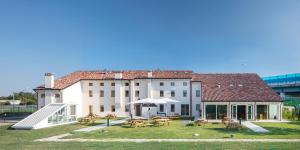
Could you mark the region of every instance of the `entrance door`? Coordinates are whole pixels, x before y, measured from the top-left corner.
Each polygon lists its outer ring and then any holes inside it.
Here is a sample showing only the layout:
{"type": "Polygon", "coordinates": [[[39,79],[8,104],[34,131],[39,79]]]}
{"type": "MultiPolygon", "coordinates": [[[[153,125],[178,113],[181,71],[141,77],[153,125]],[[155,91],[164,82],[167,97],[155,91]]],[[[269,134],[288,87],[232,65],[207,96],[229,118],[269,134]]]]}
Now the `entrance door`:
{"type": "Polygon", "coordinates": [[[134,107],[136,108],[135,111],[136,116],[141,116],[141,108],[142,108],[140,104],[138,104],[134,107]]]}
{"type": "Polygon", "coordinates": [[[181,104],[181,115],[184,116],[189,116],[189,104],[181,104]]]}
{"type": "Polygon", "coordinates": [[[91,105],[89,105],[89,114],[93,114],[93,106],[91,105]]]}
{"type": "Polygon", "coordinates": [[[246,120],[246,106],[244,105],[238,105],[237,108],[237,119],[246,120]]]}

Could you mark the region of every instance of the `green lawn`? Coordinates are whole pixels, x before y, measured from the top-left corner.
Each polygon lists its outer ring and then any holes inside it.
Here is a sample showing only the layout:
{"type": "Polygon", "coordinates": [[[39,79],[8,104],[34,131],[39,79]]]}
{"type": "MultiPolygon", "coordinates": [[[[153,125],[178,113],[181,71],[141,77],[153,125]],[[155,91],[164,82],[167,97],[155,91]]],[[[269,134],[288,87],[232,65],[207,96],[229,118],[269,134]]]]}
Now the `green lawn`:
{"type": "MultiPolygon", "coordinates": [[[[264,143],[262,142],[250,143],[228,142],[224,143],[220,142],[208,143],[200,143],[202,142],[194,143],[192,142],[188,143],[178,142],[176,143],[170,142],[135,143],[125,143],[113,142],[109,143],[93,142],[34,142],[35,139],[43,138],[56,135],[70,132],[76,129],[82,128],[87,126],[77,124],[73,125],[64,125],[45,129],[31,130],[15,130],[11,129],[7,126],[0,126],[0,149],[23,149],[61,149],[65,150],[70,149],[137,149],[194,149],[268,149],[279,149],[277,150],[286,149],[300,149],[300,142],[296,143],[264,143]]],[[[228,131],[223,129],[222,125],[218,124],[210,124],[205,127],[185,127],[180,121],[175,121],[170,126],[160,127],[135,128],[129,128],[125,126],[116,126],[106,129],[108,132],[103,133],[99,131],[92,132],[87,134],[81,134],[77,133],[73,136],[78,136],[81,138],[197,138],[191,135],[196,132],[200,134],[199,138],[227,138],[230,134],[234,134],[236,138],[280,138],[284,137],[289,138],[299,138],[300,122],[284,123],[256,123],[265,127],[271,131],[276,131],[272,134],[266,135],[261,135],[255,134],[247,129],[243,129],[240,131],[228,131]],[[279,128],[283,128],[280,131],[279,128]]]]}
{"type": "Polygon", "coordinates": [[[196,138],[207,139],[216,138],[218,139],[229,138],[232,133],[235,138],[257,139],[258,138],[273,138],[277,139],[281,138],[288,139],[295,138],[300,139],[300,122],[282,123],[258,123],[262,126],[271,131],[270,133],[256,133],[247,128],[243,127],[240,131],[238,130],[227,130],[223,124],[217,124],[210,123],[204,126],[186,126],[180,121],[173,121],[169,126],[151,127],[147,127],[131,128],[127,125],[120,125],[114,126],[110,128],[104,129],[108,132],[102,132],[102,130],[87,133],[83,133],[73,132],[74,135],[65,138],[83,138],[94,139],[117,138],[176,138],[189,138],[193,139],[196,138]],[[194,136],[195,132],[199,134],[199,136],[194,136]]]}

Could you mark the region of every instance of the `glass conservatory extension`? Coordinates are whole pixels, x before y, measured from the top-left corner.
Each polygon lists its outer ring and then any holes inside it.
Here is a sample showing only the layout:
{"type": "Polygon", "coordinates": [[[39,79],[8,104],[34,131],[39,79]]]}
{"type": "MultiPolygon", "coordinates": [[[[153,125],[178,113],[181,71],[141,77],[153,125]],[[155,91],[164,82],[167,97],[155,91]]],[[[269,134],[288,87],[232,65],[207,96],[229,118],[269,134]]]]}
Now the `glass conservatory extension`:
{"type": "Polygon", "coordinates": [[[48,124],[53,124],[51,125],[60,124],[67,123],[76,121],[76,105],[66,105],[66,106],[62,108],[54,114],[52,116],[48,117],[48,124]]]}
{"type": "Polygon", "coordinates": [[[227,105],[223,103],[224,104],[206,104],[204,108],[205,119],[212,120],[221,120],[225,118],[229,118],[235,120],[276,120],[280,119],[280,104],[275,104],[269,103],[262,104],[264,103],[254,105],[254,103],[236,103],[230,104],[228,103],[227,105]]]}

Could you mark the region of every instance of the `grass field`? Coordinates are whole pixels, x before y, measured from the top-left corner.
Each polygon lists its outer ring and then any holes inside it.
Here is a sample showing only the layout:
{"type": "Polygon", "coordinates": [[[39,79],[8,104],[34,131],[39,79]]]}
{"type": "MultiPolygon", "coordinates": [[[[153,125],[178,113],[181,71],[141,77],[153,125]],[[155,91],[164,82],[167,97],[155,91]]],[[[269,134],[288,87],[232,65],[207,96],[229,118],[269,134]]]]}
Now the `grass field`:
{"type": "MultiPolygon", "coordinates": [[[[108,143],[92,142],[34,142],[35,139],[43,138],[65,133],[73,132],[73,130],[85,127],[84,125],[74,124],[76,125],[67,125],[54,127],[45,129],[33,130],[13,130],[6,126],[0,126],[0,149],[13,149],[11,150],[20,149],[61,149],[66,150],[71,149],[73,150],[80,149],[137,149],[141,150],[148,149],[193,149],[273,149],[293,149],[291,150],[300,149],[300,142],[296,143],[261,143],[263,142],[250,143],[228,142],[224,143],[220,142],[208,143],[182,143],[179,142],[175,143],[168,142],[138,143],[126,143],[112,142],[108,143]]],[[[284,137],[291,138],[300,138],[300,122],[284,123],[280,124],[276,123],[257,123],[260,125],[265,127],[271,131],[276,131],[272,134],[266,135],[257,135],[247,129],[243,129],[240,131],[227,131],[220,129],[223,127],[219,124],[211,124],[204,127],[186,127],[178,121],[173,123],[168,127],[127,128],[126,126],[114,126],[105,130],[109,131],[107,135],[100,134],[100,130],[86,134],[76,134],[73,136],[80,136],[80,138],[135,138],[152,138],[156,138],[160,137],[171,138],[195,138],[189,134],[196,132],[199,132],[200,136],[196,138],[225,138],[230,134],[234,134],[236,138],[250,138],[248,137],[257,138],[255,137],[264,138],[280,138],[284,137]]]]}
{"type": "Polygon", "coordinates": [[[232,135],[234,135],[234,138],[243,139],[259,139],[263,138],[278,139],[282,138],[287,139],[291,139],[295,138],[300,139],[300,122],[280,123],[256,123],[272,132],[268,133],[256,133],[247,128],[244,127],[240,130],[227,130],[223,124],[219,123],[216,124],[210,123],[204,126],[186,126],[180,121],[173,121],[169,126],[151,127],[131,128],[127,125],[120,125],[114,126],[110,128],[104,129],[108,132],[97,131],[86,133],[82,133],[74,132],[72,136],[66,137],[67,138],[83,138],[94,139],[117,138],[171,138],[176,138],[174,139],[183,138],[188,138],[195,139],[193,138],[208,139],[219,139],[228,138],[232,135]],[[195,132],[199,134],[199,136],[194,136],[195,132]]]}

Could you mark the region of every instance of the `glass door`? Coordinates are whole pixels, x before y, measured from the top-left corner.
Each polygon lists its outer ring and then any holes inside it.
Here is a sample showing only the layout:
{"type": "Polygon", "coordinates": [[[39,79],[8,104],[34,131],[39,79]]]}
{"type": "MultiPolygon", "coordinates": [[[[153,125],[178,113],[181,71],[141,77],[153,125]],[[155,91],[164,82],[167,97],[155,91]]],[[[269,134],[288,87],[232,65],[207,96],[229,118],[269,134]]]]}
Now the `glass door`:
{"type": "Polygon", "coordinates": [[[236,120],[237,120],[237,105],[233,104],[232,106],[231,104],[231,119],[236,120]]]}
{"type": "Polygon", "coordinates": [[[181,104],[181,115],[184,116],[188,116],[189,114],[189,104],[181,104]]]}
{"type": "Polygon", "coordinates": [[[253,120],[253,116],[252,118],[253,114],[253,105],[248,105],[247,112],[247,120],[253,120]]]}

